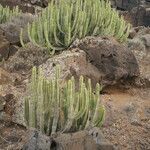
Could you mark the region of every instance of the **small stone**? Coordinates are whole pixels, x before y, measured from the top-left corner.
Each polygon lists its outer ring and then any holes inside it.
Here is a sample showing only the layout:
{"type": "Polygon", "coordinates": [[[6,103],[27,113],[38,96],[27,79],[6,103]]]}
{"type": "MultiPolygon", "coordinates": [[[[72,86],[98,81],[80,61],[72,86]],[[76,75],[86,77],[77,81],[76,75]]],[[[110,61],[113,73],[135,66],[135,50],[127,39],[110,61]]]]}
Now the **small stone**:
{"type": "Polygon", "coordinates": [[[141,121],[138,113],[135,113],[131,118],[131,124],[135,126],[141,126],[141,121]]]}
{"type": "Polygon", "coordinates": [[[0,111],[3,111],[4,109],[4,105],[5,107],[6,102],[4,98],[5,97],[0,96],[0,111]]]}
{"type": "Polygon", "coordinates": [[[129,33],[129,38],[132,39],[136,36],[136,32],[133,28],[129,33]]]}
{"type": "Polygon", "coordinates": [[[6,120],[6,121],[10,119],[9,118],[7,114],[3,111],[0,111],[0,121],[3,120],[3,121],[6,120]]]}
{"type": "Polygon", "coordinates": [[[31,4],[35,4],[37,1],[38,0],[31,0],[31,4]]]}
{"type": "Polygon", "coordinates": [[[135,111],[135,107],[133,103],[130,103],[126,105],[124,109],[125,111],[125,112],[129,113],[130,112],[134,112],[135,111]]]}

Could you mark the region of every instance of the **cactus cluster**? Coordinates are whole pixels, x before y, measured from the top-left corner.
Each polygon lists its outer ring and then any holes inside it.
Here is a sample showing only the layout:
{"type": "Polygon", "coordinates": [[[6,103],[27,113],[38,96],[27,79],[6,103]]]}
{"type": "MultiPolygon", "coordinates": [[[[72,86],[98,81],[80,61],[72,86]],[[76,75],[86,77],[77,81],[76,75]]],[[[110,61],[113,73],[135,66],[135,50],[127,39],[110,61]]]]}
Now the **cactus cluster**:
{"type": "MultiPolygon", "coordinates": [[[[124,42],[127,38],[129,33],[130,25],[126,23],[122,16],[120,17],[118,12],[111,8],[111,3],[107,0],[62,0],[56,3],[55,0],[52,0],[49,4],[47,8],[42,11],[37,20],[32,23],[33,24],[28,24],[28,36],[31,42],[39,46],[46,47],[49,49],[51,54],[58,50],[62,50],[68,47],[76,38],[80,39],[86,36],[110,35],[116,37],[120,42],[124,42]]],[[[21,42],[24,46],[22,36],[21,38],[21,42]]]]}
{"type": "Polygon", "coordinates": [[[0,24],[3,23],[7,22],[9,20],[14,16],[18,16],[21,12],[21,10],[19,10],[18,6],[15,7],[11,10],[8,6],[4,7],[1,5],[0,6],[0,24]]]}
{"type": "Polygon", "coordinates": [[[28,95],[25,99],[25,118],[27,126],[31,127],[36,128],[44,133],[48,135],[54,134],[57,132],[63,132],[76,131],[81,129],[85,129],[96,126],[100,127],[102,124],[104,119],[105,109],[101,104],[99,98],[100,86],[101,85],[97,84],[94,92],[91,86],[91,81],[89,78],[86,86],[83,76],[80,77],[79,82],[79,87],[76,91],[75,79],[73,77],[65,83],[63,87],[60,86],[60,70],[58,66],[56,68],[55,78],[51,80],[46,80],[42,73],[42,69],[38,67],[38,69],[34,67],[32,71],[32,79],[29,86],[28,91],[28,95]]]}

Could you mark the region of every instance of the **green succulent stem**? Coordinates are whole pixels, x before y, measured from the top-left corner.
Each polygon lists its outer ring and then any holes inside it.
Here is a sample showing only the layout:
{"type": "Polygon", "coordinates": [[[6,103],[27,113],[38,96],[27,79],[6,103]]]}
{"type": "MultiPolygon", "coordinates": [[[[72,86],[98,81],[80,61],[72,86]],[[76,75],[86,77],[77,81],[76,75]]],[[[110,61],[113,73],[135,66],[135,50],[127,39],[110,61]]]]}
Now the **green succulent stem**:
{"type": "Polygon", "coordinates": [[[4,23],[12,19],[12,17],[14,17],[20,15],[22,13],[21,10],[19,10],[18,6],[17,6],[12,9],[11,10],[8,6],[4,7],[0,4],[0,24],[3,23],[4,23]]]}
{"type": "MultiPolygon", "coordinates": [[[[50,54],[54,54],[57,51],[63,50],[69,47],[75,39],[81,39],[87,36],[92,36],[107,35],[114,36],[117,40],[121,42],[125,42],[128,38],[129,32],[131,25],[125,22],[124,18],[118,14],[116,10],[111,7],[110,1],[106,0],[77,0],[73,1],[71,0],[65,1],[67,0],[62,0],[56,3],[54,1],[50,1],[48,7],[42,11],[39,15],[37,20],[33,21],[29,27],[28,31],[28,36],[31,42],[39,45],[42,47],[46,47],[50,52],[50,54]]],[[[21,39],[22,44],[22,38],[21,39]]]]}
{"type": "Polygon", "coordinates": [[[90,79],[89,78],[87,86],[84,81],[84,77],[82,75],[79,80],[79,87],[77,91],[74,77],[71,77],[71,79],[67,80],[63,87],[60,86],[61,82],[60,77],[61,72],[60,71],[60,66],[56,66],[55,79],[47,80],[44,76],[41,68],[33,67],[32,72],[31,82],[29,83],[29,87],[27,91],[27,97],[25,97],[24,106],[25,107],[24,111],[25,115],[24,115],[26,122],[27,126],[30,127],[36,128],[44,133],[48,135],[54,134],[57,132],[65,132],[76,131],[82,129],[86,129],[90,127],[100,126],[104,123],[105,110],[104,106],[102,106],[99,99],[100,86],[98,83],[95,90],[92,88],[90,79]],[[92,117],[93,114],[93,119],[92,117]]]}

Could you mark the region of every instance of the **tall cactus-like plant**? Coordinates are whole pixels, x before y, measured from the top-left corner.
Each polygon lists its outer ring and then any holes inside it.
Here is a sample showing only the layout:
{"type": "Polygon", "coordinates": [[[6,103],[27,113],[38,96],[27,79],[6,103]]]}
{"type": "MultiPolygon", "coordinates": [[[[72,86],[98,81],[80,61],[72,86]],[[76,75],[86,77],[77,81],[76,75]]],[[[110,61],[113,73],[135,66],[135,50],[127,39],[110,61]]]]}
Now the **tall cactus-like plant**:
{"type": "Polygon", "coordinates": [[[14,16],[18,16],[21,12],[21,10],[19,10],[18,6],[14,7],[12,10],[7,6],[8,7],[4,7],[0,5],[0,23],[4,23],[9,20],[14,16]]]}
{"type": "Polygon", "coordinates": [[[92,89],[91,85],[91,81],[92,80],[88,79],[88,85],[85,84],[83,76],[80,77],[79,84],[79,90],[76,90],[75,80],[73,76],[68,82],[67,80],[63,88],[61,88],[60,83],[60,70],[57,65],[56,70],[55,79],[50,80],[46,80],[42,74],[42,70],[39,68],[38,70],[34,67],[32,71],[32,75],[31,82],[28,89],[28,95],[25,99],[25,118],[27,126],[36,128],[48,135],[53,134],[57,132],[68,132],[74,130],[86,129],[90,127],[101,126],[104,120],[105,109],[101,104],[99,98],[100,86],[98,83],[96,86],[95,93],[92,89]]]}
{"type": "MultiPolygon", "coordinates": [[[[66,0],[62,0],[56,3],[54,0],[52,0],[47,8],[42,11],[37,20],[28,26],[28,34],[30,41],[37,45],[48,48],[51,54],[58,50],[62,50],[66,48],[77,38],[81,39],[86,36],[91,36],[91,35],[95,36],[100,35],[110,35],[116,37],[120,42],[124,42],[127,38],[129,33],[130,25],[126,23],[122,16],[121,18],[117,11],[111,8],[110,2],[107,0],[66,0]]],[[[23,41],[21,37],[21,42],[23,41]]]]}

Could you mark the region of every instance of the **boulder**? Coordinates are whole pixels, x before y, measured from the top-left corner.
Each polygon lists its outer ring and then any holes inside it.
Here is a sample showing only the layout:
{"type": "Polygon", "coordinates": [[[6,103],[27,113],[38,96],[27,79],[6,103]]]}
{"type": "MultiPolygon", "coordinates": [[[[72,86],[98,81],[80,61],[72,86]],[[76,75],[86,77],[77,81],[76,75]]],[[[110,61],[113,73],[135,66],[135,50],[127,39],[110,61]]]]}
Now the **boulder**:
{"type": "Polygon", "coordinates": [[[35,13],[36,9],[36,7],[34,7],[34,6],[30,4],[29,0],[12,0],[14,1],[10,0],[1,0],[0,3],[3,7],[10,6],[8,7],[12,8],[16,6],[20,6],[19,7],[23,12],[34,13],[35,13]]]}
{"type": "Polygon", "coordinates": [[[117,8],[117,9],[121,11],[121,14],[125,15],[125,19],[131,23],[135,26],[146,25],[144,26],[149,26],[150,24],[150,1],[148,0],[110,0],[112,4],[112,6],[117,8]],[[127,15],[126,15],[125,11],[128,11],[127,15]]]}
{"type": "MultiPolygon", "coordinates": [[[[11,72],[18,72],[22,73],[27,74],[33,66],[36,66],[42,64],[44,62],[50,57],[47,50],[33,45],[34,44],[30,43],[26,44],[26,47],[22,48],[24,47],[18,48],[18,51],[14,54],[16,55],[11,56],[5,63],[1,64],[2,67],[11,72]]],[[[16,49],[16,46],[15,46],[10,50],[16,49]]]]}
{"type": "Polygon", "coordinates": [[[59,149],[72,150],[77,150],[75,149],[82,150],[114,150],[115,148],[108,140],[107,141],[99,128],[94,128],[87,131],[81,131],[71,134],[61,134],[57,136],[59,137],[54,138],[55,143],[56,147],[56,149],[61,150],[59,149]]]}
{"type": "Polygon", "coordinates": [[[23,150],[52,150],[50,149],[51,145],[51,141],[49,137],[45,135],[44,135],[41,133],[35,130],[26,131],[29,133],[26,135],[26,142],[22,149],[23,150]]]}
{"type": "MultiPolygon", "coordinates": [[[[110,0],[114,7],[116,7],[123,10],[127,10],[137,6],[139,2],[138,0],[110,0]]],[[[143,0],[139,0],[141,1],[143,0]]]]}
{"type": "Polygon", "coordinates": [[[29,133],[26,139],[27,143],[23,146],[22,150],[46,150],[44,149],[51,150],[55,149],[60,150],[64,149],[67,150],[86,150],[113,150],[115,149],[113,145],[106,140],[100,130],[96,128],[93,129],[92,128],[89,132],[87,131],[81,131],[74,133],[60,134],[50,137],[46,136],[35,130],[30,130],[28,131],[29,133]]]}
{"type": "Polygon", "coordinates": [[[141,26],[143,25],[148,27],[150,24],[150,3],[146,3],[146,2],[142,4],[140,4],[137,6],[132,8],[129,12],[132,19],[130,20],[132,20],[132,24],[135,26],[141,26]]]}
{"type": "Polygon", "coordinates": [[[54,77],[55,72],[56,68],[56,65],[60,65],[61,69],[61,76],[60,78],[65,81],[65,80],[70,79],[71,76],[74,76],[78,81],[78,78],[82,75],[86,78],[90,78],[92,81],[93,85],[94,85],[99,82],[99,80],[101,76],[101,74],[95,66],[94,66],[86,60],[86,53],[83,51],[79,49],[73,49],[70,51],[65,51],[58,55],[54,56],[50,58],[44,63],[40,66],[43,70],[45,77],[49,79],[54,77]]]}
{"type": "Polygon", "coordinates": [[[104,85],[112,85],[122,80],[125,80],[136,77],[139,75],[139,70],[137,62],[135,57],[131,51],[125,45],[121,44],[114,39],[115,38],[107,37],[87,37],[83,39],[78,41],[76,41],[74,42],[71,47],[77,47],[82,50],[86,52],[87,56],[87,60],[98,69],[101,75],[99,81],[104,85]]]}
{"type": "Polygon", "coordinates": [[[132,51],[136,58],[139,65],[140,75],[138,78],[136,78],[135,84],[138,86],[150,87],[150,56],[150,28],[138,27],[140,28],[135,28],[136,34],[133,39],[130,39],[128,43],[128,48],[129,46],[130,51],[132,51]]]}
{"type": "MultiPolygon", "coordinates": [[[[3,33],[8,41],[12,44],[19,44],[20,42],[20,32],[21,28],[25,28],[27,25],[27,24],[32,22],[35,18],[35,17],[30,14],[22,14],[22,15],[12,18],[10,21],[2,24],[0,24],[0,29],[5,33],[3,33]]],[[[27,41],[28,41],[27,33],[23,35],[26,42],[27,41]]]]}
{"type": "Polygon", "coordinates": [[[14,55],[18,50],[20,48],[16,45],[11,45],[10,43],[3,34],[5,33],[1,30],[0,31],[0,62],[4,60],[2,59],[7,60],[10,56],[14,55]]]}

